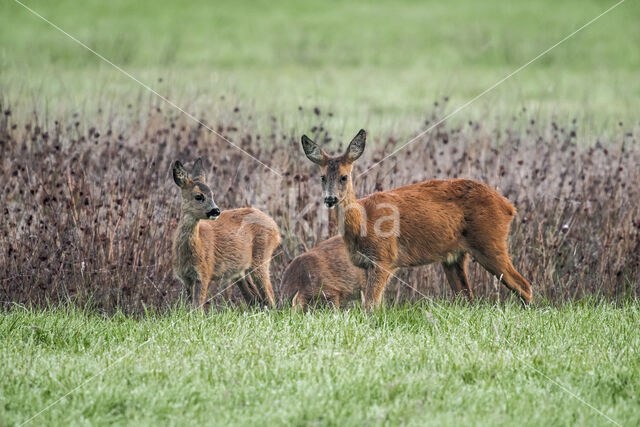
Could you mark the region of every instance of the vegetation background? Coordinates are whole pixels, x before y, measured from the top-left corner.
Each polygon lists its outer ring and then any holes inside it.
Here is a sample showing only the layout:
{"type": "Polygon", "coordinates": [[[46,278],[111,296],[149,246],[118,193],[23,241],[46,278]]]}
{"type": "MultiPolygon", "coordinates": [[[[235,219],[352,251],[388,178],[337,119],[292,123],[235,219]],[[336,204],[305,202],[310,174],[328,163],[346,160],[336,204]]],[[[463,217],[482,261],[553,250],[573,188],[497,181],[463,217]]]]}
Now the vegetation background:
{"type": "Polygon", "coordinates": [[[253,205],[275,217],[285,240],[271,266],[276,284],[290,259],[336,232],[332,220],[321,205],[317,171],[300,156],[299,135],[309,133],[330,151],[342,149],[359,128],[367,128],[371,139],[359,173],[615,4],[608,1],[522,2],[492,1],[268,2],[30,1],[23,3],[138,79],[146,89],[12,0],[0,0],[0,166],[2,221],[0,225],[0,353],[6,362],[0,368],[0,424],[21,423],[87,380],[81,388],[37,416],[35,423],[197,422],[246,424],[254,420],[288,423],[527,424],[638,423],[640,402],[637,301],[640,279],[640,155],[637,139],[640,129],[640,35],[638,2],[626,1],[356,181],[359,195],[427,179],[463,176],[483,180],[506,195],[519,208],[509,242],[516,266],[533,284],[537,307],[523,312],[484,270],[471,265],[471,285],[483,301],[473,306],[448,302],[451,293],[437,265],[403,272],[388,286],[386,310],[367,316],[356,307],[344,312],[319,309],[303,315],[238,309],[236,290],[224,283],[212,292],[211,310],[205,315],[189,314],[180,305],[181,286],[171,273],[171,235],[179,215],[179,195],[170,178],[170,162],[205,157],[217,203],[224,208],[253,205]],[[274,174],[149,91],[150,87],[283,175],[274,174]]]}

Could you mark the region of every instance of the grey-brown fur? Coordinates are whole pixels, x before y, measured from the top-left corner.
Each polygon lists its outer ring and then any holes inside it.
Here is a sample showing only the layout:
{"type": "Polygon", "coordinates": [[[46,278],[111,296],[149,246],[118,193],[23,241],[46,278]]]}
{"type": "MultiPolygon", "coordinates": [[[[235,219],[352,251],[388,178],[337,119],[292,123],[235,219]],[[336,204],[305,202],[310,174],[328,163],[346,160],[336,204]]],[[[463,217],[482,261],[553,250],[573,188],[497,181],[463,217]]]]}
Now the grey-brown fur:
{"type": "Polygon", "coordinates": [[[173,253],[174,273],[184,284],[191,296],[194,307],[201,307],[206,301],[208,285],[211,280],[236,280],[247,302],[273,306],[275,302],[269,274],[270,261],[274,250],[279,244],[281,240],[277,225],[270,217],[257,209],[247,208],[219,211],[212,197],[212,192],[206,184],[202,162],[199,158],[195,163],[192,173],[188,174],[182,164],[176,160],[173,170],[174,181],[181,188],[182,200],[181,218],[174,236],[173,253]]]}

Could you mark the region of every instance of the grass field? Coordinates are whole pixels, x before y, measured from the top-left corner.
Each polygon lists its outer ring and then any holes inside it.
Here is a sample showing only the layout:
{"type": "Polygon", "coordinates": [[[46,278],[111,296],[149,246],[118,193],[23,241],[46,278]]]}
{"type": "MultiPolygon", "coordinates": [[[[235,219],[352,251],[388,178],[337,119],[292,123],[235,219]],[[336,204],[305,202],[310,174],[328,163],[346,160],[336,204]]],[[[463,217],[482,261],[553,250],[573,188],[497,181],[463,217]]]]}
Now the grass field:
{"type": "Polygon", "coordinates": [[[33,424],[115,424],[310,425],[381,425],[385,424],[434,425],[606,425],[609,418],[625,426],[640,423],[640,337],[637,332],[640,316],[637,305],[622,306],[571,304],[557,308],[539,307],[527,311],[513,305],[423,303],[412,307],[397,307],[367,315],[359,311],[317,311],[303,315],[286,311],[268,312],[225,310],[204,316],[179,310],[160,316],[151,314],[137,319],[117,315],[106,318],[73,310],[35,311],[16,309],[0,316],[0,418],[4,425],[19,424],[78,385],[82,386],[33,420],[33,424]],[[573,397],[565,388],[571,391],[607,417],[573,397]]]}

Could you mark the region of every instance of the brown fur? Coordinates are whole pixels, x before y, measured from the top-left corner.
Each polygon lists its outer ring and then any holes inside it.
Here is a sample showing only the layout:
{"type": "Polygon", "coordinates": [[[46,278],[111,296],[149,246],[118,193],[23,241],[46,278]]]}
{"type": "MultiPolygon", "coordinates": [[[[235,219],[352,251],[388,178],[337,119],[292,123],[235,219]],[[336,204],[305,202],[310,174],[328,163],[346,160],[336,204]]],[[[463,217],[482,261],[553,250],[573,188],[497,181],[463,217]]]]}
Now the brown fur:
{"type": "Polygon", "coordinates": [[[238,280],[242,292],[248,303],[258,302],[271,306],[275,303],[269,272],[270,261],[273,252],[281,240],[277,225],[270,217],[257,209],[245,208],[222,211],[216,219],[206,219],[207,212],[216,207],[210,191],[204,183],[204,174],[191,173],[197,178],[189,177],[177,161],[174,170],[174,179],[182,191],[182,216],[174,236],[173,253],[174,273],[185,285],[192,298],[194,307],[202,307],[206,300],[208,285],[211,280],[238,280]]]}
{"type": "Polygon", "coordinates": [[[365,273],[363,269],[354,266],[350,260],[341,236],[335,236],[321,243],[317,246],[292,260],[285,270],[282,281],[282,288],[283,298],[292,300],[293,307],[297,309],[303,309],[308,305],[317,302],[330,303],[337,307],[347,299],[354,297],[360,289],[364,289],[365,279],[365,273]]]}
{"type": "Polygon", "coordinates": [[[343,238],[351,259],[356,266],[366,269],[366,285],[364,299],[366,308],[379,305],[385,286],[393,272],[399,268],[417,266],[438,262],[442,264],[453,291],[473,298],[466,272],[467,254],[471,254],[484,268],[497,277],[526,303],[532,302],[531,286],[513,267],[507,250],[506,241],[516,208],[494,190],[481,183],[467,179],[436,180],[419,183],[384,192],[379,192],[357,200],[354,193],[351,175],[353,163],[363,153],[366,133],[362,129],[341,157],[330,157],[304,135],[303,146],[308,158],[321,166],[326,200],[332,198],[337,201],[339,216],[344,218],[343,238]],[[394,205],[399,215],[398,233],[392,233],[394,222],[390,220],[379,222],[382,217],[391,217],[393,210],[394,205]],[[379,230],[389,235],[382,237],[374,230],[377,222],[379,230]],[[380,207],[387,202],[390,207],[380,207]]]}

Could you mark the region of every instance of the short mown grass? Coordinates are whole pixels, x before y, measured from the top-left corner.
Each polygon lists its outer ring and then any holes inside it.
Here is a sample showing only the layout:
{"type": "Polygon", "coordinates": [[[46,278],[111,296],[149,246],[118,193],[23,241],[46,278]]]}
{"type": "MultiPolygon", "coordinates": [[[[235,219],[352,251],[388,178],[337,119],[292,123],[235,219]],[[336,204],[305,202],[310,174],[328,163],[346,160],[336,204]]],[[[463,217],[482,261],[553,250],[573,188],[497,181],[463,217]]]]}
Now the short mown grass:
{"type": "Polygon", "coordinates": [[[539,306],[525,310],[516,305],[468,304],[426,302],[413,306],[389,308],[367,315],[356,308],[347,311],[315,310],[301,315],[287,311],[243,311],[231,308],[199,315],[182,309],[135,318],[119,315],[106,317],[70,309],[40,310],[13,309],[0,314],[0,419],[4,425],[21,424],[74,388],[79,388],[32,420],[32,424],[220,424],[359,425],[363,424],[458,425],[603,425],[611,419],[621,424],[636,425],[640,422],[640,311],[637,305],[569,304],[557,307],[539,306]],[[574,393],[594,408],[570,395],[574,393]]]}

